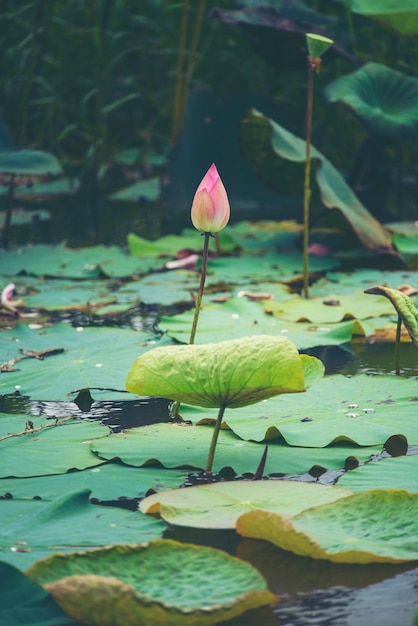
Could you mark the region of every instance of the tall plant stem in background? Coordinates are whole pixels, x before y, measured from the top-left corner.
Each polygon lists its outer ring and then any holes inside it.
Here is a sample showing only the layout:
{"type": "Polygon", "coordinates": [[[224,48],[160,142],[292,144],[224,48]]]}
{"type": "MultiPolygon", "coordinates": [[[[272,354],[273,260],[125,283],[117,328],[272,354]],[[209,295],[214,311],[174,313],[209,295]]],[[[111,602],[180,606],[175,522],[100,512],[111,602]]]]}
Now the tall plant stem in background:
{"type": "Polygon", "coordinates": [[[7,192],[6,201],[6,206],[4,226],[3,233],[3,245],[6,250],[9,245],[9,234],[11,222],[12,213],[14,197],[15,187],[15,179],[13,175],[11,175],[9,181],[7,192]]]}
{"type": "Polygon", "coordinates": [[[204,234],[204,242],[202,258],[202,265],[201,272],[200,283],[195,305],[194,317],[193,319],[189,342],[189,344],[193,344],[195,338],[201,305],[203,294],[206,277],[207,270],[207,266],[209,243],[209,241],[212,233],[206,232],[204,234]]]}
{"type": "Polygon", "coordinates": [[[309,210],[311,194],[310,180],[311,174],[311,158],[310,154],[311,148],[312,124],[313,94],[313,89],[315,65],[309,61],[308,78],[307,103],[306,120],[306,149],[305,168],[304,185],[303,208],[303,294],[305,298],[309,298],[309,210]]]}
{"type": "Polygon", "coordinates": [[[222,405],[219,409],[218,415],[216,421],[209,451],[205,471],[209,474],[212,470],[213,463],[216,446],[221,426],[222,421],[226,406],[222,405]]]}
{"type": "Polygon", "coordinates": [[[402,316],[398,315],[396,332],[395,349],[395,373],[396,375],[400,375],[400,346],[401,336],[402,316]]]}

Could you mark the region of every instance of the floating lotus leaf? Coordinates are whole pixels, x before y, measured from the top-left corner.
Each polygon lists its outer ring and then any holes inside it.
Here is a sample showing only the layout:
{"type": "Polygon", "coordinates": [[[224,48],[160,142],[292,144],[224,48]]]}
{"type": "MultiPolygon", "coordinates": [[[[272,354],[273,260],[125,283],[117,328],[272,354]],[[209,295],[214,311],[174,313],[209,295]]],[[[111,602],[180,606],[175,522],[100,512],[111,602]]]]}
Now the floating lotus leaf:
{"type": "Polygon", "coordinates": [[[25,569],[37,561],[57,552],[72,552],[76,550],[85,550],[112,543],[127,543],[145,541],[160,538],[165,529],[163,522],[132,511],[112,506],[98,506],[90,502],[91,493],[89,489],[78,489],[71,492],[65,493],[49,501],[21,498],[0,500],[0,515],[2,522],[0,533],[0,551],[3,559],[21,569],[25,569]]]}
{"type": "MultiPolygon", "coordinates": [[[[176,424],[156,424],[148,426],[130,429],[125,432],[92,441],[91,448],[100,458],[109,460],[117,458],[128,465],[136,467],[144,467],[157,461],[167,468],[180,468],[185,466],[200,469],[205,469],[208,444],[208,426],[196,427],[186,427],[176,424]]],[[[284,444],[277,440],[268,442],[268,452],[265,470],[265,474],[277,472],[299,474],[309,471],[314,465],[332,469],[342,469],[348,457],[354,457],[360,462],[367,461],[371,455],[381,452],[381,447],[360,447],[350,444],[331,446],[323,449],[294,447],[284,444]]],[[[219,471],[223,468],[231,467],[239,474],[250,472],[254,473],[259,464],[265,446],[251,441],[244,441],[236,436],[229,430],[222,429],[219,436],[214,471],[219,471]]],[[[181,413],[184,419],[196,419],[197,408],[181,405],[181,413]]],[[[262,407],[259,412],[249,413],[246,417],[247,421],[263,421],[263,412],[262,407]]],[[[211,412],[213,422],[216,417],[217,409],[211,412]]],[[[200,409],[204,414],[212,410],[200,409]]],[[[200,421],[207,423],[207,417],[200,421]]],[[[306,435],[309,443],[309,431],[306,435]]],[[[300,423],[302,428],[307,423],[300,423]]],[[[324,430],[329,427],[329,421],[324,430]]]]}
{"type": "Polygon", "coordinates": [[[351,11],[355,13],[371,17],[384,24],[389,26],[402,35],[413,35],[418,33],[418,12],[416,0],[402,0],[402,2],[395,0],[348,0],[348,5],[351,11]]]}
{"type": "Polygon", "coordinates": [[[367,446],[384,444],[391,435],[402,434],[412,444],[418,443],[417,401],[418,387],[416,379],[389,375],[374,376],[363,374],[352,376],[326,376],[305,393],[291,396],[285,395],[269,399],[265,402],[225,414],[224,419],[225,423],[239,437],[256,441],[264,441],[282,436],[289,445],[311,447],[328,445],[333,442],[348,441],[367,446]]]}
{"type": "Polygon", "coordinates": [[[0,623],[6,626],[75,626],[73,621],[57,606],[50,594],[46,592],[43,588],[11,565],[0,561],[0,623]]]}
{"type": "Polygon", "coordinates": [[[266,335],[261,335],[212,344],[176,346],[155,349],[137,358],[129,372],[125,388],[132,392],[142,395],[167,397],[177,401],[205,407],[228,407],[235,408],[254,403],[277,394],[302,392],[306,390],[305,369],[313,381],[323,375],[324,368],[321,362],[313,357],[301,356],[292,342],[286,338],[266,335]]]}
{"type": "Polygon", "coordinates": [[[399,290],[381,286],[375,286],[365,290],[365,294],[373,294],[382,295],[388,298],[392,303],[405,326],[415,347],[418,348],[418,311],[412,302],[410,297],[399,290]]]}
{"type": "Polygon", "coordinates": [[[0,150],[0,171],[8,174],[23,175],[44,176],[48,174],[54,175],[58,175],[62,173],[62,169],[57,159],[51,154],[46,152],[35,150],[24,150],[11,149],[7,150],[0,150]]]}
{"type": "MultiPolygon", "coordinates": [[[[75,390],[88,387],[107,388],[107,399],[114,397],[111,390],[123,390],[127,364],[143,351],[153,349],[161,339],[164,346],[167,342],[167,338],[135,331],[127,328],[95,327],[74,327],[64,321],[51,327],[31,328],[22,322],[10,330],[0,332],[0,343],[1,363],[15,359],[14,370],[6,373],[0,377],[0,394],[9,394],[19,390],[20,394],[41,400],[68,400],[68,394],[75,390]],[[44,358],[22,358],[21,350],[37,352],[54,349],[63,351],[44,358]]],[[[97,399],[98,392],[93,392],[97,399]]],[[[122,396],[120,391],[116,397],[122,396]]],[[[123,395],[129,399],[125,391],[123,395]]]]}
{"type": "Polygon", "coordinates": [[[344,320],[353,319],[361,320],[373,317],[392,315],[393,311],[389,304],[383,297],[374,300],[372,307],[364,292],[359,291],[340,295],[335,293],[325,297],[312,297],[307,303],[305,298],[297,297],[280,302],[265,302],[265,311],[280,319],[298,322],[303,321],[308,321],[319,324],[340,322],[344,320]]]}
{"type": "Polygon", "coordinates": [[[333,486],[326,486],[313,483],[280,480],[255,482],[251,481],[217,483],[186,488],[163,491],[145,498],[140,504],[140,510],[150,515],[158,514],[167,522],[175,525],[209,529],[234,528],[237,520],[242,513],[254,509],[261,509],[290,517],[309,507],[330,502],[351,495],[350,491],[333,486]]]}
{"type": "Polygon", "coordinates": [[[398,140],[412,139],[418,137],[418,80],[378,63],[370,62],[350,74],[340,77],[326,87],[324,92],[327,99],[331,102],[342,102],[350,107],[371,131],[386,138],[398,140]]]}
{"type": "Polygon", "coordinates": [[[156,201],[160,196],[160,182],[158,177],[146,180],[142,180],[119,191],[114,193],[110,197],[111,200],[137,202],[144,200],[151,202],[156,201]]]}
{"type": "Polygon", "coordinates": [[[354,492],[365,491],[378,487],[384,489],[401,489],[409,491],[413,493],[418,493],[418,455],[412,454],[407,456],[391,457],[382,459],[377,462],[372,462],[362,465],[354,470],[346,473],[339,479],[338,484],[354,492]]]}
{"type": "MultiPolygon", "coordinates": [[[[391,242],[391,235],[369,212],[347,184],[342,176],[325,156],[312,146],[311,155],[313,160],[318,161],[318,165],[315,169],[315,176],[320,191],[323,204],[329,209],[335,208],[339,210],[350,224],[358,238],[366,248],[383,253],[394,254],[391,242]]],[[[253,109],[248,115],[241,127],[241,134],[244,153],[254,161],[257,171],[262,177],[269,173],[269,182],[274,180],[280,181],[281,158],[294,162],[304,163],[306,158],[305,141],[290,132],[261,113],[253,109]]]]}
{"type": "Polygon", "coordinates": [[[157,540],[144,545],[120,545],[83,553],[76,553],[69,556],[57,555],[38,563],[27,572],[31,578],[45,587],[68,615],[79,621],[97,625],[134,626],[149,624],[156,626],[207,626],[238,616],[247,610],[274,603],[278,599],[269,591],[263,578],[252,566],[220,550],[167,540],[157,540]]]}
{"type": "Polygon", "coordinates": [[[299,555],[342,563],[398,563],[418,560],[418,495],[401,490],[373,490],[342,498],[331,504],[312,507],[291,518],[260,510],[254,510],[243,514],[237,521],[237,532],[245,536],[267,540],[284,549],[299,555]]]}

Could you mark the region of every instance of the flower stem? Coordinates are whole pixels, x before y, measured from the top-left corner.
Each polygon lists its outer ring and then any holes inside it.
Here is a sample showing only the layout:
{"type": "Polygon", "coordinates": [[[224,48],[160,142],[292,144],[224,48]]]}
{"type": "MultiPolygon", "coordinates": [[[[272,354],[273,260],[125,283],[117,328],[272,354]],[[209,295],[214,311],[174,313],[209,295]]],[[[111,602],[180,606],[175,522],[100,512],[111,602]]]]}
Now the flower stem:
{"type": "Polygon", "coordinates": [[[198,294],[196,299],[194,315],[190,337],[189,344],[194,344],[194,341],[196,333],[198,320],[200,311],[204,288],[206,277],[208,256],[209,240],[212,233],[206,232],[204,234],[204,244],[202,258],[202,262],[201,275],[199,289],[198,294]]]}
{"type": "Polygon", "coordinates": [[[212,470],[213,463],[215,451],[220,429],[224,413],[226,406],[221,404],[218,414],[212,437],[211,443],[208,455],[206,466],[206,473],[210,473],[212,470]]]}
{"type": "Polygon", "coordinates": [[[306,151],[305,166],[304,189],[303,212],[303,294],[305,298],[309,298],[309,254],[308,250],[309,246],[309,209],[311,194],[310,182],[311,170],[311,159],[310,154],[311,146],[312,124],[313,92],[314,68],[313,64],[309,62],[308,77],[307,104],[306,119],[306,151]]]}
{"type": "MultiPolygon", "coordinates": [[[[202,258],[202,263],[200,283],[195,305],[194,318],[193,317],[192,327],[189,340],[189,344],[193,344],[194,342],[201,305],[203,294],[206,277],[209,243],[211,233],[205,231],[204,236],[204,242],[202,258]]],[[[181,402],[177,401],[173,405],[171,409],[171,415],[173,419],[179,418],[179,411],[181,402]]]]}

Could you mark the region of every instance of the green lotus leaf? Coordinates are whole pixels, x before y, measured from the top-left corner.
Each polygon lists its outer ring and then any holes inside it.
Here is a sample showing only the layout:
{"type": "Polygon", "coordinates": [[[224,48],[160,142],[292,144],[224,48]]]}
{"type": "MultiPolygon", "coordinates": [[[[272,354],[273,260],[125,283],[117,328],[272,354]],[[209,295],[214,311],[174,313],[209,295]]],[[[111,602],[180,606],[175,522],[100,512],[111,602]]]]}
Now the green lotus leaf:
{"type": "MultiPolygon", "coordinates": [[[[42,400],[68,400],[68,394],[72,391],[88,387],[107,388],[107,399],[121,398],[121,391],[114,396],[110,390],[123,390],[126,373],[126,365],[143,351],[152,349],[161,341],[164,346],[167,342],[167,338],[134,331],[128,328],[94,327],[74,327],[64,321],[51,327],[31,328],[26,324],[20,323],[11,330],[5,330],[0,333],[0,344],[1,362],[14,360],[14,370],[4,373],[0,379],[0,394],[10,394],[18,390],[23,395],[42,400]],[[55,349],[58,353],[42,358],[24,358],[20,350],[36,352],[55,349]]],[[[100,392],[95,391],[96,400],[100,392]]],[[[130,398],[123,392],[124,397],[130,398]]],[[[57,296],[57,303],[61,300],[57,296]]]]}
{"type": "MultiPolygon", "coordinates": [[[[175,257],[180,250],[185,249],[201,252],[202,242],[197,231],[190,229],[184,229],[181,235],[166,235],[154,241],[149,240],[132,233],[127,234],[127,243],[131,254],[136,257],[156,258],[161,257],[175,257]]],[[[222,249],[232,251],[238,246],[224,230],[219,235],[219,242],[222,249]]]]}
{"type": "Polygon", "coordinates": [[[62,494],[50,501],[21,499],[0,499],[0,515],[2,522],[0,533],[0,552],[3,560],[13,564],[20,569],[26,569],[38,560],[49,556],[57,552],[72,552],[76,550],[85,550],[113,543],[132,543],[160,538],[166,527],[163,522],[132,511],[113,506],[98,506],[90,502],[91,490],[80,488],[74,491],[62,494]]]}
{"type": "Polygon", "coordinates": [[[224,423],[239,437],[260,442],[276,438],[281,435],[289,445],[311,447],[328,445],[333,442],[347,441],[366,446],[383,445],[389,437],[400,433],[412,444],[418,443],[417,402],[417,382],[415,378],[407,378],[391,375],[374,376],[365,374],[358,374],[354,376],[333,375],[325,377],[303,394],[278,396],[253,406],[243,407],[238,411],[231,411],[225,414],[224,423]]]}
{"type": "MultiPolygon", "coordinates": [[[[368,249],[390,254],[394,253],[391,242],[391,235],[369,212],[347,184],[342,176],[325,156],[313,146],[311,152],[312,159],[318,162],[315,172],[316,180],[320,191],[323,204],[330,209],[337,208],[350,224],[362,244],[368,249]]],[[[281,180],[280,171],[282,158],[293,162],[304,163],[306,158],[306,152],[305,141],[295,135],[261,113],[253,109],[247,116],[241,127],[243,149],[247,156],[252,159],[261,177],[268,170],[270,181],[281,180]]]]}
{"type": "Polygon", "coordinates": [[[374,18],[378,21],[393,28],[398,33],[404,35],[413,35],[418,33],[418,12],[417,5],[415,0],[402,0],[402,3],[395,0],[360,0],[348,0],[348,6],[352,12],[374,18]]]}
{"type": "Polygon", "coordinates": [[[74,622],[58,607],[50,594],[45,591],[42,587],[11,565],[0,561],[0,623],[6,626],[75,626],[74,622]]]}
{"type": "Polygon", "coordinates": [[[273,395],[305,391],[304,367],[309,367],[309,376],[313,374],[315,368],[320,377],[324,370],[322,363],[313,357],[302,360],[294,344],[286,338],[266,335],[261,335],[212,344],[176,346],[155,349],[137,358],[129,371],[126,384],[127,390],[141,395],[160,396],[194,405],[208,407],[228,407],[235,408],[258,402],[273,395]]]}
{"type": "Polygon", "coordinates": [[[398,563],[418,560],[418,545],[416,539],[418,532],[418,495],[401,490],[381,490],[377,489],[342,498],[333,503],[312,507],[290,518],[260,510],[254,510],[243,514],[237,521],[237,532],[245,536],[267,540],[281,548],[299,555],[342,563],[398,563]]]}
{"type": "Polygon", "coordinates": [[[44,176],[48,174],[53,175],[58,175],[62,173],[62,169],[57,159],[51,154],[46,152],[35,150],[10,150],[0,150],[0,171],[3,173],[21,175],[25,175],[44,176]]]}
{"type": "Polygon", "coordinates": [[[103,276],[114,277],[122,277],[143,274],[151,270],[159,269],[164,266],[164,261],[153,258],[135,258],[126,254],[120,247],[99,245],[77,249],[67,247],[64,242],[54,246],[41,244],[32,246],[23,246],[15,250],[0,250],[0,273],[4,275],[16,275],[20,273],[26,273],[32,275],[51,276],[59,278],[98,278],[103,276]]]}
{"type": "Polygon", "coordinates": [[[309,55],[314,58],[321,57],[329,48],[333,44],[333,40],[323,36],[317,34],[311,33],[307,33],[306,38],[309,55]]]}
{"type": "Polygon", "coordinates": [[[57,603],[75,620],[97,625],[134,626],[149,624],[156,626],[207,626],[235,617],[250,609],[270,604],[278,600],[268,589],[263,578],[252,566],[220,550],[167,540],[157,540],[144,545],[120,545],[68,556],[58,555],[37,563],[27,573],[32,579],[41,584],[51,593],[57,603]]]}
{"type": "Polygon", "coordinates": [[[365,294],[373,294],[382,295],[388,298],[392,303],[405,326],[412,341],[417,349],[418,347],[418,311],[412,302],[409,296],[398,290],[389,288],[384,286],[375,286],[365,290],[365,294]]]}
{"type": "Polygon", "coordinates": [[[418,455],[411,454],[407,456],[392,457],[380,459],[378,462],[371,462],[360,466],[353,471],[347,472],[339,479],[338,484],[354,492],[365,491],[378,487],[384,489],[401,489],[409,491],[413,493],[418,493],[418,455]]]}
{"type": "Polygon", "coordinates": [[[238,517],[245,512],[254,509],[260,509],[277,513],[287,517],[294,515],[309,507],[334,501],[342,497],[346,497],[352,493],[339,487],[283,480],[279,481],[263,481],[259,482],[249,481],[217,483],[186,488],[163,491],[145,498],[140,504],[140,511],[150,515],[158,514],[167,522],[175,525],[209,529],[234,528],[238,517]]]}
{"type": "Polygon", "coordinates": [[[418,134],[418,80],[378,63],[370,62],[350,74],[340,77],[327,86],[324,93],[329,102],[342,102],[351,108],[371,131],[386,138],[400,140],[416,138],[418,134]]]}
{"type": "Polygon", "coordinates": [[[338,295],[334,293],[326,297],[312,297],[307,303],[305,298],[297,297],[280,302],[269,301],[265,303],[265,310],[279,319],[294,321],[309,321],[313,323],[335,323],[354,318],[360,320],[381,316],[389,316],[393,311],[384,297],[374,300],[372,307],[369,300],[362,291],[338,295]]]}
{"type": "MultiPolygon", "coordinates": [[[[136,467],[144,467],[157,461],[167,468],[180,468],[185,466],[204,470],[207,454],[209,437],[206,417],[200,421],[206,424],[199,427],[186,427],[176,424],[158,424],[129,429],[125,432],[102,438],[98,438],[91,442],[91,448],[100,458],[109,460],[117,458],[126,464],[136,467]]],[[[359,447],[346,442],[324,448],[304,448],[285,444],[277,439],[267,442],[268,452],[265,470],[265,474],[281,472],[282,473],[302,474],[309,471],[313,466],[319,466],[325,469],[342,469],[345,465],[347,457],[355,457],[360,463],[369,460],[370,456],[381,452],[381,447],[359,447]]],[[[219,471],[223,468],[232,468],[239,474],[256,471],[266,446],[252,441],[245,441],[234,435],[232,431],[222,429],[219,436],[213,471],[219,471]]],[[[260,429],[258,423],[263,421],[263,411],[264,403],[260,403],[259,410],[246,413],[246,421],[256,421],[256,428],[260,429]]],[[[181,405],[181,413],[184,419],[196,419],[197,408],[181,405]]],[[[200,417],[209,411],[213,422],[216,418],[217,410],[199,409],[200,417]]],[[[305,429],[305,437],[309,444],[310,431],[305,429]]],[[[302,428],[310,423],[300,423],[302,440],[302,428]]],[[[329,420],[324,428],[324,433],[329,426],[329,420]]]]}

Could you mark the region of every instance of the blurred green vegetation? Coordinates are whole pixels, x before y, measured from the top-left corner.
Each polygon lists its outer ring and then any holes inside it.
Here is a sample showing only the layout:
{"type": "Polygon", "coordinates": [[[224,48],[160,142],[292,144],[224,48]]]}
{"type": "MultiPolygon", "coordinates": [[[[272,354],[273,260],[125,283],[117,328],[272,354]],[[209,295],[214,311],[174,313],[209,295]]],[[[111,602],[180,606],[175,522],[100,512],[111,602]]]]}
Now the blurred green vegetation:
{"type": "MultiPolygon", "coordinates": [[[[251,179],[252,166],[238,156],[238,124],[244,113],[241,108],[265,102],[266,113],[303,138],[306,100],[306,71],[287,67],[287,58],[301,42],[282,30],[229,24],[215,12],[266,6],[266,14],[287,2],[216,0],[29,0],[25,2],[2,0],[0,7],[0,104],[3,121],[0,128],[0,141],[8,129],[18,147],[49,151],[59,159],[68,178],[80,181],[75,193],[36,203],[36,207],[51,209],[52,222],[35,236],[48,240],[123,242],[129,230],[151,238],[188,224],[191,194],[211,162],[221,160],[219,169],[231,196],[237,196],[236,217],[288,217],[290,212],[300,219],[297,204],[279,204],[251,179]],[[135,183],[158,176],[162,182],[162,197],[155,202],[141,196],[132,202],[110,199],[111,195],[135,183]],[[228,116],[229,135],[220,123],[211,125],[212,117],[222,119],[225,102],[236,109],[236,116],[228,116]],[[285,41],[288,51],[275,58],[275,40],[285,41]],[[214,101],[211,117],[200,103],[214,101]]],[[[404,218],[416,215],[416,146],[366,142],[368,131],[344,105],[326,105],[321,92],[331,80],[356,68],[342,55],[326,59],[316,81],[313,142],[345,175],[371,211],[381,220],[398,219],[401,195],[404,218]]],[[[412,38],[404,37],[372,18],[349,13],[345,1],[306,0],[305,5],[328,18],[338,19],[342,46],[361,63],[372,59],[414,76],[418,65],[418,50],[412,38]]],[[[302,189],[302,181],[284,181],[283,194],[289,186],[302,189]]],[[[27,200],[18,204],[34,207],[27,200]]]]}

